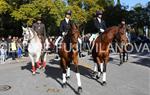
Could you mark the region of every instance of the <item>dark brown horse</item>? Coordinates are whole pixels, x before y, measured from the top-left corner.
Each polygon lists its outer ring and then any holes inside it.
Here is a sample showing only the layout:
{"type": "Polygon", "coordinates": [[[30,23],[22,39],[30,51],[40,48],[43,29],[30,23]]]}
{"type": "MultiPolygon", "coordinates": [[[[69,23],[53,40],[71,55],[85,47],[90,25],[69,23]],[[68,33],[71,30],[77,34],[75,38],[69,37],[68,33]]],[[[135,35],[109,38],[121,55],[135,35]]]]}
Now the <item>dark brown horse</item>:
{"type": "MultiPolygon", "coordinates": [[[[120,63],[119,65],[122,65],[123,63],[128,61],[128,51],[129,47],[128,43],[129,45],[129,40],[122,41],[118,40],[117,41],[118,45],[119,43],[119,48],[122,48],[120,49],[119,49],[120,63]]],[[[129,25],[124,25],[123,28],[124,26],[124,31],[127,33],[128,32],[134,32],[134,29],[129,25]]],[[[128,39],[128,36],[126,33],[126,35],[128,39]]]]}
{"type": "Polygon", "coordinates": [[[76,75],[77,79],[78,87],[78,92],[80,93],[82,91],[81,84],[80,75],[78,65],[78,39],[80,36],[79,28],[74,24],[72,24],[71,27],[70,32],[65,36],[63,41],[62,42],[61,47],[58,52],[60,57],[60,64],[63,71],[63,83],[62,87],[66,87],[66,82],[68,77],[69,78],[70,76],[70,66],[71,62],[73,62],[75,66],[76,75]],[[69,43],[69,48],[68,46],[69,43]]]}
{"type": "Polygon", "coordinates": [[[125,27],[122,25],[118,25],[120,26],[114,26],[109,28],[98,37],[95,41],[94,46],[92,50],[92,56],[94,60],[94,62],[98,63],[97,64],[97,66],[98,72],[96,77],[98,80],[101,74],[102,76],[102,85],[105,85],[106,83],[106,67],[109,60],[110,45],[115,38],[117,41],[126,42],[127,40],[127,38],[125,32],[125,27]]]}

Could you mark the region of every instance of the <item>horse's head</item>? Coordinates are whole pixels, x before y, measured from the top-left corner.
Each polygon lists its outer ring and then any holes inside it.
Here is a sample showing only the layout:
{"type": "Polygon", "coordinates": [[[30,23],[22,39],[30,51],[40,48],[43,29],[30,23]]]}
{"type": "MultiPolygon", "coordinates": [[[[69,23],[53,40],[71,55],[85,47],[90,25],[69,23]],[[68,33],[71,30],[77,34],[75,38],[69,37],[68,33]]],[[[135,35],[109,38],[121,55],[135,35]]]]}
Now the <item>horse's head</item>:
{"type": "Polygon", "coordinates": [[[118,31],[116,36],[116,40],[120,43],[127,43],[128,41],[128,39],[126,33],[126,26],[124,25],[119,25],[118,27],[118,31]]]}
{"type": "Polygon", "coordinates": [[[71,33],[70,31],[69,35],[71,39],[71,43],[75,44],[78,43],[78,39],[80,35],[79,28],[77,25],[73,24],[71,26],[71,33]]]}
{"type": "Polygon", "coordinates": [[[32,29],[28,27],[24,28],[26,27],[22,27],[23,33],[22,32],[23,38],[23,46],[27,46],[29,41],[33,38],[34,35],[32,31],[30,30],[32,29]]]}

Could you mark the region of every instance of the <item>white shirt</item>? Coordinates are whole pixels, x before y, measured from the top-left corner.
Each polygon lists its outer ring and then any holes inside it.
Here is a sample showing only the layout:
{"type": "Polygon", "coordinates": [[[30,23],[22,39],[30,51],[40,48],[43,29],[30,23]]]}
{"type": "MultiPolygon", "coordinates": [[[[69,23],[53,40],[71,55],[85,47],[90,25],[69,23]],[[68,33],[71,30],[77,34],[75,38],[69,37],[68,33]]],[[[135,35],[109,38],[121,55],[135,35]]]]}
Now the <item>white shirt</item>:
{"type": "Polygon", "coordinates": [[[97,18],[99,22],[100,23],[101,23],[101,19],[99,18],[97,18]]]}
{"type": "Polygon", "coordinates": [[[67,18],[65,18],[65,20],[68,24],[69,23],[69,19],[67,18]]]}

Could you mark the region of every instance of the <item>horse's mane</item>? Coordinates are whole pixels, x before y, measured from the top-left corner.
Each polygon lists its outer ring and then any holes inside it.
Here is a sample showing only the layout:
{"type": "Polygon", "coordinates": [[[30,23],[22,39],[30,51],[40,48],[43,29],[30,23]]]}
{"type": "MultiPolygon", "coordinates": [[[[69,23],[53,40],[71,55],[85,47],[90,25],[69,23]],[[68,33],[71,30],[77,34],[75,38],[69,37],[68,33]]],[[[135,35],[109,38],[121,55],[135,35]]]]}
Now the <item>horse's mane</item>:
{"type": "Polygon", "coordinates": [[[37,36],[37,34],[35,30],[32,29],[34,28],[28,28],[32,31],[30,32],[34,32],[32,33],[37,36]]]}
{"type": "Polygon", "coordinates": [[[109,32],[109,31],[114,29],[114,30],[118,29],[118,26],[112,26],[108,28],[105,30],[106,31],[101,34],[105,34],[109,32]]]}
{"type": "Polygon", "coordinates": [[[107,32],[113,29],[117,29],[119,27],[117,26],[114,26],[107,28],[105,32],[107,32]]]}

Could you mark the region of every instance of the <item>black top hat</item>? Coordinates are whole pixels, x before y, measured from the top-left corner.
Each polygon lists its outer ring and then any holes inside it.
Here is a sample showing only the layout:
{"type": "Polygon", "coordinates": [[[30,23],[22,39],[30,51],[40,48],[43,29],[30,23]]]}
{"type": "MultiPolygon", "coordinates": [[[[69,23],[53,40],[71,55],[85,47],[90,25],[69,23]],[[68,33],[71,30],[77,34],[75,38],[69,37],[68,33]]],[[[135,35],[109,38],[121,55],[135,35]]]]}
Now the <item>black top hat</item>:
{"type": "Polygon", "coordinates": [[[71,17],[72,11],[70,10],[69,9],[66,13],[66,15],[70,15],[71,17]]]}
{"type": "Polygon", "coordinates": [[[42,18],[41,17],[37,17],[36,20],[39,21],[37,20],[42,20],[42,18]]]}
{"type": "Polygon", "coordinates": [[[104,13],[101,11],[96,11],[96,16],[101,15],[104,13]]]}

